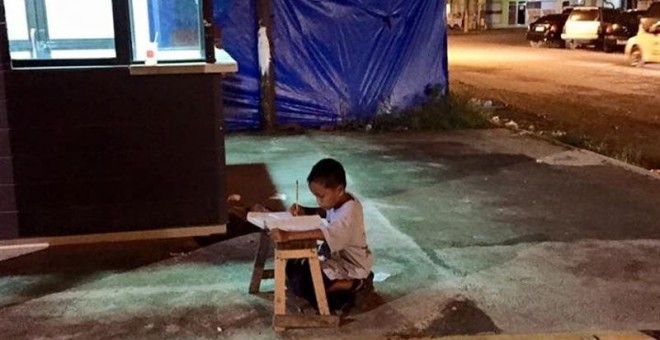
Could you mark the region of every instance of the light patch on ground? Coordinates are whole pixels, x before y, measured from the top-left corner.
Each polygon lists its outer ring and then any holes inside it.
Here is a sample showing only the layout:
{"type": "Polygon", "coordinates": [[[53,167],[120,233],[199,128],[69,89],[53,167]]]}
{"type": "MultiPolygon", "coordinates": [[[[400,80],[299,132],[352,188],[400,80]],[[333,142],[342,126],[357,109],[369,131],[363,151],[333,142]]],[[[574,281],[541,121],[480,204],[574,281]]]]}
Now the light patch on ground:
{"type": "Polygon", "coordinates": [[[380,209],[407,209],[407,210],[411,209],[410,207],[404,204],[391,204],[387,202],[383,201],[378,201],[374,200],[370,202],[375,208],[380,209]]]}
{"type": "MultiPolygon", "coordinates": [[[[389,250],[396,249],[400,252],[405,252],[410,262],[419,265],[425,265],[432,266],[432,262],[419,247],[410,236],[402,233],[390,223],[390,221],[368,200],[362,202],[364,207],[365,223],[367,227],[368,243],[378,256],[378,249],[389,250]]],[[[375,270],[386,272],[392,275],[402,274],[406,272],[407,267],[394,263],[382,263],[377,258],[375,270]]]]}
{"type": "Polygon", "coordinates": [[[570,150],[537,159],[537,162],[551,165],[562,166],[575,166],[579,167],[588,166],[604,165],[606,162],[603,157],[593,153],[578,149],[570,150]]]}
{"type": "Polygon", "coordinates": [[[234,283],[228,282],[218,282],[220,283],[197,285],[186,284],[184,285],[160,285],[138,286],[134,287],[124,286],[119,290],[113,287],[93,289],[80,289],[51,294],[44,297],[41,301],[50,302],[61,300],[82,299],[106,299],[109,295],[118,298],[143,298],[150,295],[170,294],[206,293],[210,292],[234,290],[236,288],[234,283]]]}
{"type": "Polygon", "coordinates": [[[426,162],[428,163],[424,163],[428,166],[434,168],[446,169],[447,167],[445,165],[438,163],[430,162],[426,162]]]}
{"type": "MultiPolygon", "coordinates": [[[[644,77],[653,78],[657,79],[659,75],[660,69],[657,65],[649,65],[645,68],[629,67],[627,65],[624,67],[617,68],[618,72],[637,77],[644,77]],[[652,72],[654,70],[657,72],[652,72]]],[[[604,72],[611,72],[612,64],[604,63],[595,63],[592,61],[569,61],[565,64],[572,66],[600,70],[604,72]]],[[[618,66],[624,65],[624,63],[619,63],[618,66]]]]}
{"type": "Polygon", "coordinates": [[[464,64],[468,65],[485,61],[486,60],[490,63],[500,63],[510,65],[519,62],[527,62],[531,61],[538,62],[548,61],[550,58],[540,54],[526,53],[518,53],[512,54],[510,50],[496,47],[491,48],[486,56],[483,53],[483,49],[479,48],[472,48],[466,47],[451,49],[448,52],[448,59],[450,63],[460,65],[464,64]]]}

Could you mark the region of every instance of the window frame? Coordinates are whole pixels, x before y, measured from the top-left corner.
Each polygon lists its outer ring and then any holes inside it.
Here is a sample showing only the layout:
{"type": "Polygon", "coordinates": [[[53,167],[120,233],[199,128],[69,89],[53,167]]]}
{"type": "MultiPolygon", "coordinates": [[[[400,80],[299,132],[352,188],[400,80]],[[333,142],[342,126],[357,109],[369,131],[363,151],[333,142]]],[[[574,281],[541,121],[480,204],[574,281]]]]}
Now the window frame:
{"type": "MultiPolygon", "coordinates": [[[[113,15],[115,58],[78,58],[56,59],[14,59],[10,57],[12,69],[20,69],[44,67],[91,67],[126,66],[145,63],[142,61],[136,61],[133,57],[132,24],[131,9],[131,2],[126,0],[111,0],[113,15]]],[[[45,27],[45,35],[48,36],[48,28],[45,13],[45,0],[25,0],[28,27],[45,27]],[[38,26],[36,20],[41,21],[38,26]]],[[[107,46],[111,39],[59,39],[48,42],[52,46],[63,46],[70,49],[78,47],[83,43],[87,48],[90,44],[98,46],[107,46]]],[[[165,64],[204,61],[206,46],[202,36],[200,40],[201,57],[197,59],[173,60],[160,60],[157,62],[165,64]]],[[[202,26],[204,21],[202,8],[205,1],[200,1],[199,21],[202,26]]],[[[11,45],[7,39],[9,50],[16,50],[15,46],[11,45]]],[[[29,41],[19,41],[19,46],[26,44],[30,45],[29,41]]],[[[203,33],[203,27],[200,27],[199,31],[203,33]]]]}
{"type": "MultiPolygon", "coordinates": [[[[200,54],[199,58],[178,59],[160,58],[158,59],[158,63],[168,64],[169,63],[194,62],[203,62],[205,59],[206,51],[204,31],[204,5],[210,4],[205,0],[197,0],[199,5],[197,12],[198,18],[199,50],[200,54]]],[[[126,5],[128,13],[128,23],[129,27],[128,32],[128,43],[132,46],[129,55],[129,64],[142,64],[146,62],[133,53],[137,47],[137,40],[133,34],[135,23],[134,21],[135,17],[132,12],[132,1],[128,0],[124,0],[129,4],[126,5]]],[[[156,22],[160,22],[159,16],[160,14],[158,9],[155,13],[151,12],[149,14],[150,18],[153,14],[153,20],[149,20],[149,25],[150,31],[159,31],[155,26],[156,22]]],[[[157,0],[147,0],[149,6],[156,8],[160,7],[157,0]]],[[[153,40],[153,36],[150,33],[149,41],[153,40]]],[[[163,46],[158,46],[159,50],[163,46]]],[[[158,53],[164,53],[162,51],[158,53]]],[[[177,48],[168,48],[173,49],[177,48]]]]}

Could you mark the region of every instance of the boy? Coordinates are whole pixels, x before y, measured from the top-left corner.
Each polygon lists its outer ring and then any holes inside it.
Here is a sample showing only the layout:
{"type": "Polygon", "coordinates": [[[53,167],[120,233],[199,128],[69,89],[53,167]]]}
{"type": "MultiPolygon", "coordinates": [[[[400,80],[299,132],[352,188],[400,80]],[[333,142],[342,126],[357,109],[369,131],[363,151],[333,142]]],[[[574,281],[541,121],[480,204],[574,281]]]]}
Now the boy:
{"type": "MultiPolygon", "coordinates": [[[[285,242],[301,239],[315,239],[323,241],[319,251],[324,282],[330,308],[334,310],[346,308],[354,304],[356,293],[361,292],[368,293],[372,288],[373,274],[371,270],[373,262],[372,254],[367,245],[363,216],[363,209],[359,201],[352,195],[346,191],[346,180],[345,171],[341,163],[333,159],[325,158],[314,165],[307,179],[309,188],[316,198],[319,208],[307,208],[294,204],[290,210],[293,215],[317,214],[327,219],[328,225],[315,230],[300,232],[289,232],[275,229],[271,231],[271,237],[274,242],[285,242]]],[[[300,261],[287,261],[287,288],[296,295],[305,298],[316,308],[316,300],[308,263],[300,259],[300,261]]]]}

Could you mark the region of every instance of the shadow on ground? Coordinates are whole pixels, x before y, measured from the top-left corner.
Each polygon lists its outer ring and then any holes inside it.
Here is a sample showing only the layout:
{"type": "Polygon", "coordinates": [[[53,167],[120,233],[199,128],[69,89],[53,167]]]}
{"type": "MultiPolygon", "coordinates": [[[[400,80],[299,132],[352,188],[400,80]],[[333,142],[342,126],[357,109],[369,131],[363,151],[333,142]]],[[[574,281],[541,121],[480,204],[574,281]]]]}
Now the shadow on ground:
{"type": "Polygon", "coordinates": [[[502,332],[495,324],[491,318],[472,301],[459,296],[451,300],[446,304],[440,307],[438,317],[423,325],[422,329],[418,328],[405,330],[391,335],[394,338],[401,338],[406,339],[410,338],[433,337],[437,337],[457,335],[497,334],[502,332]]]}
{"type": "Polygon", "coordinates": [[[227,166],[227,193],[232,194],[239,194],[241,198],[240,202],[230,206],[230,211],[226,234],[189,238],[170,239],[60,246],[50,247],[46,249],[0,262],[0,276],[18,278],[22,277],[27,279],[17,279],[1,287],[4,299],[0,300],[0,308],[8,307],[50,294],[63,291],[101,278],[114,273],[129,271],[165,260],[181,254],[185,254],[204,246],[259,231],[257,227],[244,221],[244,216],[236,212],[238,206],[247,209],[254,204],[261,204],[275,211],[285,210],[280,200],[272,199],[276,191],[265,164],[240,164],[227,166]]]}
{"type": "Polygon", "coordinates": [[[0,276],[8,278],[14,277],[19,278],[12,284],[2,285],[3,297],[12,296],[10,300],[2,300],[0,307],[6,307],[22,303],[26,301],[57,292],[63,291],[76,286],[115,273],[128,271],[171,258],[177,254],[190,252],[200,247],[192,238],[175,239],[109,243],[84,245],[58,246],[14,258],[0,262],[0,276]]]}

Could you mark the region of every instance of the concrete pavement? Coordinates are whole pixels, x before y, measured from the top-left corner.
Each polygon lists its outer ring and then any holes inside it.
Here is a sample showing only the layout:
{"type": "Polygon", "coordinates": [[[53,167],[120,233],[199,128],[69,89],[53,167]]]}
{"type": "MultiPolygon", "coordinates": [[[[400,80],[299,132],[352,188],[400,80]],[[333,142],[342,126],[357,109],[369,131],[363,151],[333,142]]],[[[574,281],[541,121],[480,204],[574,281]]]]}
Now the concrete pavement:
{"type": "MultiPolygon", "coordinates": [[[[330,156],[345,163],[350,188],[364,203],[369,242],[374,252],[377,296],[370,310],[349,315],[337,330],[291,330],[279,336],[294,338],[331,338],[430,337],[451,335],[564,333],[597,334],[601,331],[631,331],[660,329],[660,205],[660,180],[648,173],[631,171],[603,157],[566,148],[502,129],[420,134],[312,133],[290,136],[233,135],[226,142],[230,193],[240,194],[246,204],[276,200],[281,207],[291,205],[296,179],[303,180],[316,160],[330,156]]],[[[48,249],[2,262],[0,328],[4,338],[276,338],[270,327],[272,304],[267,296],[249,296],[247,290],[256,237],[255,233],[197,249],[189,244],[167,244],[155,249],[176,249],[167,256],[137,259],[134,266],[115,267],[111,261],[88,269],[84,278],[70,283],[54,269],[26,273],[19,267],[52,261],[71,269],[90,261],[83,257],[53,258],[48,249]]],[[[308,192],[300,191],[303,205],[314,201],[308,192]]],[[[124,254],[140,254],[140,249],[125,248],[124,254]]]]}

